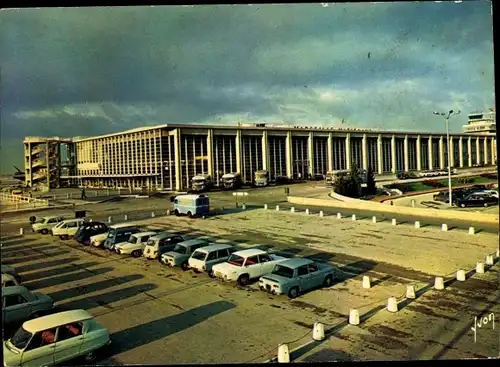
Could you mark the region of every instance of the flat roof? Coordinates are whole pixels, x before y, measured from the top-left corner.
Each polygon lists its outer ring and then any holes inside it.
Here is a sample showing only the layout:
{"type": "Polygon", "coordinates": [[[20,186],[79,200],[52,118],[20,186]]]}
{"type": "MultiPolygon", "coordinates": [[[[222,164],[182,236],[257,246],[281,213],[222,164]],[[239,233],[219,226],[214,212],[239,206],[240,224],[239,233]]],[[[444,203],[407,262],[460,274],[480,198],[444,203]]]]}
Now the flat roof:
{"type": "Polygon", "coordinates": [[[206,246],[202,247],[195,251],[197,251],[210,252],[216,250],[229,248],[234,247],[232,244],[217,244],[213,243],[208,246],[206,246]]]}
{"type": "Polygon", "coordinates": [[[23,328],[27,331],[33,333],[43,330],[74,322],[84,321],[85,320],[92,319],[93,317],[90,313],[85,310],[81,309],[79,310],[74,310],[62,312],[42,317],[27,321],[23,324],[23,328]]]}
{"type": "Polygon", "coordinates": [[[233,254],[244,257],[249,257],[262,254],[267,254],[267,252],[263,250],[259,249],[246,249],[244,250],[238,251],[233,253],[233,254]]]}
{"type": "Polygon", "coordinates": [[[309,259],[305,258],[293,258],[289,259],[282,262],[279,264],[287,267],[294,268],[304,265],[308,264],[313,263],[313,261],[309,259]]]}

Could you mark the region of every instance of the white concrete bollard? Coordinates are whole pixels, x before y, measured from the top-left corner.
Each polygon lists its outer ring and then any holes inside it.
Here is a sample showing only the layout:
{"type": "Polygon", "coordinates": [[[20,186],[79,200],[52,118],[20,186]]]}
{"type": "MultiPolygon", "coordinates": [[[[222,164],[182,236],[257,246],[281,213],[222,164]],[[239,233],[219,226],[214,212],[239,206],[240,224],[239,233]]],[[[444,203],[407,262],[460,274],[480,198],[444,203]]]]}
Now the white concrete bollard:
{"type": "Polygon", "coordinates": [[[242,206],[242,210],[246,210],[246,206],[244,203],[242,206]]]}
{"type": "Polygon", "coordinates": [[[278,204],[276,207],[276,211],[279,211],[280,209],[278,204]]]}
{"type": "Polygon", "coordinates": [[[295,212],[295,208],[293,207],[291,207],[290,212],[293,213],[295,212]]]}
{"type": "Polygon", "coordinates": [[[167,215],[168,217],[171,213],[170,210],[167,210],[167,215]]]}
{"type": "Polygon", "coordinates": [[[442,231],[448,231],[448,227],[447,224],[442,224],[442,231]]]}
{"type": "Polygon", "coordinates": [[[435,280],[434,288],[437,290],[443,290],[444,288],[444,282],[443,277],[436,277],[435,280]]]}
{"type": "Polygon", "coordinates": [[[406,298],[410,299],[414,299],[416,298],[415,289],[413,285],[408,285],[407,287],[406,294],[406,298]]]}
{"type": "Polygon", "coordinates": [[[151,217],[154,218],[155,216],[155,212],[151,212],[151,217]]]}
{"type": "Polygon", "coordinates": [[[415,226],[414,224],[415,228],[420,228],[421,226],[419,221],[415,221],[415,226]]]}
{"type": "Polygon", "coordinates": [[[372,223],[377,223],[377,219],[376,216],[373,216],[372,219],[372,223]]]}
{"type": "Polygon", "coordinates": [[[475,234],[475,228],[473,227],[469,227],[469,229],[468,234],[473,235],[475,234]]]}
{"type": "Polygon", "coordinates": [[[466,280],[465,271],[463,270],[458,270],[457,272],[456,279],[459,281],[464,281],[466,280]]]}
{"type": "Polygon", "coordinates": [[[108,218],[108,223],[111,223],[112,222],[112,218],[110,215],[108,218]]]}
{"type": "Polygon", "coordinates": [[[124,216],[124,220],[127,221],[128,219],[128,215],[125,214],[124,216]]]}
{"type": "Polygon", "coordinates": [[[287,344],[280,344],[278,350],[278,362],[281,363],[289,363],[290,361],[289,349],[287,344]]]}
{"type": "Polygon", "coordinates": [[[21,227],[19,231],[19,234],[22,235],[23,235],[24,231],[22,227],[21,227]]]}
{"type": "Polygon", "coordinates": [[[324,324],[320,323],[321,322],[317,322],[314,324],[313,331],[313,339],[317,341],[321,341],[325,339],[325,335],[324,324]]]}
{"type": "Polygon", "coordinates": [[[392,224],[393,226],[397,225],[397,222],[395,218],[392,219],[392,224]]]}
{"type": "Polygon", "coordinates": [[[337,219],[341,219],[342,217],[341,213],[337,213],[337,219]]]}
{"type": "Polygon", "coordinates": [[[497,257],[495,258],[499,258],[500,256],[500,249],[497,249],[496,252],[495,256],[497,257]]]}
{"type": "Polygon", "coordinates": [[[398,311],[397,300],[395,297],[389,297],[387,306],[387,310],[390,312],[396,312],[398,311]]]}
{"type": "Polygon", "coordinates": [[[356,216],[354,213],[352,216],[352,220],[355,221],[356,221],[356,216]]]}
{"type": "Polygon", "coordinates": [[[362,287],[365,289],[370,289],[371,287],[370,279],[369,276],[363,276],[362,287]]]}
{"type": "Polygon", "coordinates": [[[310,214],[309,209],[306,209],[305,212],[306,215],[309,215],[310,214]]]}
{"type": "Polygon", "coordinates": [[[349,315],[349,324],[354,325],[359,325],[360,321],[359,311],[356,309],[351,309],[349,315]]]}
{"type": "Polygon", "coordinates": [[[323,211],[320,211],[319,214],[320,217],[323,217],[324,215],[323,211]]]}
{"type": "Polygon", "coordinates": [[[476,273],[483,274],[485,271],[484,267],[484,263],[480,262],[478,262],[476,266],[476,273]]]}
{"type": "Polygon", "coordinates": [[[494,264],[494,260],[492,255],[487,255],[486,258],[485,262],[487,266],[488,265],[492,265],[494,264]]]}
{"type": "Polygon", "coordinates": [[[268,205],[266,204],[264,204],[264,209],[267,210],[268,209],[268,205]]]}

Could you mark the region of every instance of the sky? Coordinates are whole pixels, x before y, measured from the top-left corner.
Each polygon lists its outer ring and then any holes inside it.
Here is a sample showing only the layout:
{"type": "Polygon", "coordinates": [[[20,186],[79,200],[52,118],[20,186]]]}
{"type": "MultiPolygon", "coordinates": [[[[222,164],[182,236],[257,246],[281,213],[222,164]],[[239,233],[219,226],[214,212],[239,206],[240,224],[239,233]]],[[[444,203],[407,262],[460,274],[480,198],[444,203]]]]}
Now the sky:
{"type": "Polygon", "coordinates": [[[431,113],[435,111],[462,110],[461,114],[451,119],[450,131],[461,132],[469,113],[494,107],[494,71],[491,2],[478,0],[461,2],[337,3],[324,4],[168,6],[93,8],[8,9],[0,12],[1,172],[13,172],[12,163],[22,167],[22,143],[24,136],[89,136],[121,131],[141,126],[175,123],[234,124],[240,122],[335,126],[433,132],[445,131],[444,121],[431,113]]]}

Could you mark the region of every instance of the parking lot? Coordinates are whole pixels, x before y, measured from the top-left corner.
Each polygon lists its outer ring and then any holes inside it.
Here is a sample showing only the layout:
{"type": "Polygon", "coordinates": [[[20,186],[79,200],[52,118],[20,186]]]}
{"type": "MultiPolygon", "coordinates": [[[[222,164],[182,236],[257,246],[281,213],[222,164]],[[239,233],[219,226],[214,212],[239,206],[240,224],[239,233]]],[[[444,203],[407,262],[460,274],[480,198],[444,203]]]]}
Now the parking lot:
{"type": "MultiPolygon", "coordinates": [[[[113,342],[99,363],[110,364],[230,363],[268,360],[276,355],[278,343],[290,342],[291,349],[310,342],[313,323],[320,321],[332,329],[332,337],[324,342],[306,346],[292,353],[297,360],[333,360],[415,359],[438,354],[443,358],[496,356],[495,331],[483,327],[477,343],[469,342],[473,332],[466,330],[458,346],[446,347],[453,333],[487,308],[499,315],[498,296],[498,263],[485,274],[474,274],[465,282],[453,282],[453,273],[462,268],[468,271],[496,249],[498,240],[495,234],[481,233],[473,237],[459,231],[441,232],[435,228],[415,228],[329,217],[251,208],[244,211],[234,208],[234,198],[228,195],[225,205],[221,199],[218,206],[231,205],[235,211],[200,220],[172,216],[151,218],[136,223],[154,228],[177,231],[189,237],[205,237],[212,241],[233,243],[242,248],[261,247],[289,256],[302,256],[332,264],[338,268],[338,278],[332,287],[309,292],[294,300],[260,292],[255,284],[245,287],[222,283],[207,276],[165,267],[156,261],[122,256],[103,250],[78,245],[73,241],[61,241],[48,236],[29,234],[22,237],[2,241],[2,263],[11,264],[20,272],[27,287],[47,294],[55,299],[58,310],[86,308],[110,331],[113,342]],[[388,297],[395,296],[403,303],[406,286],[414,285],[419,296],[393,315],[383,309],[388,297]],[[358,308],[365,319],[360,326],[345,325],[351,308],[358,308]],[[431,285],[436,275],[445,276],[448,282],[445,291],[434,291],[431,285]],[[365,274],[371,277],[372,289],[362,289],[362,278],[365,274]]],[[[106,216],[109,212],[94,209],[96,215],[106,216]]],[[[263,199],[271,202],[277,192],[263,199]]]]}

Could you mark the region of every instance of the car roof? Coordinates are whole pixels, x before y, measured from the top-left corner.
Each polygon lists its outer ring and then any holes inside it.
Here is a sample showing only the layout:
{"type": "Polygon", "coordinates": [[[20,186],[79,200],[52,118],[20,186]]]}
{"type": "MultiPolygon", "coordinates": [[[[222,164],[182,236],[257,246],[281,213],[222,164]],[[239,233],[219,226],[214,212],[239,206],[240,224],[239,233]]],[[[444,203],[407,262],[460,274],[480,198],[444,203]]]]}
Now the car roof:
{"type": "Polygon", "coordinates": [[[174,198],[177,199],[189,199],[191,200],[199,198],[208,197],[206,194],[201,194],[197,195],[189,194],[187,195],[179,195],[174,198]]]}
{"type": "Polygon", "coordinates": [[[138,230],[138,228],[136,226],[132,225],[130,226],[120,227],[116,228],[112,228],[112,230],[120,231],[124,231],[136,229],[138,230]]]}
{"type": "Polygon", "coordinates": [[[7,281],[16,279],[10,274],[6,273],[1,273],[2,282],[3,280],[7,281]]]}
{"type": "Polygon", "coordinates": [[[161,239],[168,238],[176,236],[179,236],[179,233],[169,232],[164,232],[156,233],[155,231],[156,235],[151,238],[156,239],[161,239]]]}
{"type": "Polygon", "coordinates": [[[135,227],[136,225],[132,223],[118,223],[113,225],[112,225],[108,228],[112,229],[116,229],[130,227],[135,227]]]}
{"type": "Polygon", "coordinates": [[[28,292],[27,288],[23,286],[11,286],[3,288],[2,289],[2,296],[5,296],[18,294],[28,292]]]}
{"type": "Polygon", "coordinates": [[[147,232],[139,232],[132,234],[132,236],[139,237],[149,236],[156,235],[156,232],[149,231],[147,232]]]}
{"type": "Polygon", "coordinates": [[[232,253],[235,255],[236,255],[243,257],[249,257],[262,254],[267,254],[267,252],[263,250],[259,249],[247,249],[239,251],[232,253]]]}
{"type": "Polygon", "coordinates": [[[196,251],[211,252],[213,251],[225,249],[233,247],[233,245],[229,244],[210,244],[210,245],[202,247],[196,250],[196,251]]]}
{"type": "Polygon", "coordinates": [[[305,258],[294,258],[283,261],[279,264],[290,268],[295,268],[312,263],[313,263],[313,261],[309,259],[305,258]]]}
{"type": "Polygon", "coordinates": [[[70,219],[66,219],[61,222],[62,223],[67,223],[77,221],[86,221],[86,219],[82,218],[72,218],[70,219]]]}
{"type": "Polygon", "coordinates": [[[41,217],[41,219],[45,219],[45,220],[49,219],[58,218],[64,217],[61,215],[54,215],[50,216],[45,216],[41,217]]]}
{"type": "Polygon", "coordinates": [[[23,328],[27,331],[33,333],[44,330],[56,327],[73,322],[78,322],[94,318],[90,313],[85,310],[81,309],[79,310],[74,310],[62,312],[41,317],[27,321],[23,324],[23,328]]]}
{"type": "Polygon", "coordinates": [[[181,242],[176,245],[182,245],[187,247],[190,246],[198,244],[202,244],[204,243],[208,244],[208,241],[202,239],[194,238],[196,239],[191,239],[184,241],[181,242]]]}

